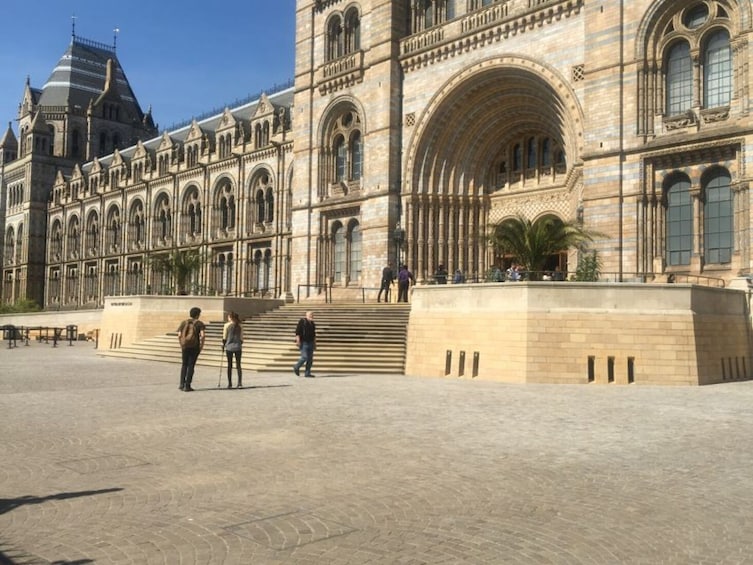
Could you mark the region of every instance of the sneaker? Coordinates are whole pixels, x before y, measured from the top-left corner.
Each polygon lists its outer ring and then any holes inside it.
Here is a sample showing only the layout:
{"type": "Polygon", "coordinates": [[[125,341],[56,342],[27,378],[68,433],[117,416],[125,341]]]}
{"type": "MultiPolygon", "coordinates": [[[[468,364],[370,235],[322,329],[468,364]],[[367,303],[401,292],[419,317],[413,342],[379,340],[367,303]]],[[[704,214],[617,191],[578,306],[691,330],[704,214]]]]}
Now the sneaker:
{"type": "Polygon", "coordinates": [[[179,388],[179,390],[183,391],[184,389],[184,385],[180,385],[179,388]]]}
{"type": "Polygon", "coordinates": [[[304,376],[307,378],[315,378],[315,375],[311,374],[309,374],[304,376]]]}
{"type": "Polygon", "coordinates": [[[188,386],[187,385],[184,389],[185,392],[195,391],[194,390],[192,387],[188,386]]]}
{"type": "Polygon", "coordinates": [[[293,371],[296,376],[300,376],[300,371],[298,367],[296,366],[294,366],[293,369],[293,371]]]}

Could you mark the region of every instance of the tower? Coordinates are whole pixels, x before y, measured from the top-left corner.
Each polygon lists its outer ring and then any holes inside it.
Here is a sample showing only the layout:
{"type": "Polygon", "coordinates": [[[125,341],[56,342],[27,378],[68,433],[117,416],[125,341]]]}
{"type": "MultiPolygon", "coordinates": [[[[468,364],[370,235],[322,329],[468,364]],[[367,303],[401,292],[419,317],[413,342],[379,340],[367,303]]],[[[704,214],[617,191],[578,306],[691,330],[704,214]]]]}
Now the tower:
{"type": "Polygon", "coordinates": [[[58,173],[69,175],[75,163],[84,161],[134,143],[139,139],[154,137],[157,132],[150,114],[142,111],[117,58],[114,47],[74,36],[42,89],[33,88],[27,78],[17,118],[19,135],[17,142],[11,129],[3,139],[0,191],[7,206],[0,211],[4,242],[2,254],[3,284],[0,293],[5,304],[27,299],[43,304],[45,278],[47,209],[51,189],[58,173]]]}

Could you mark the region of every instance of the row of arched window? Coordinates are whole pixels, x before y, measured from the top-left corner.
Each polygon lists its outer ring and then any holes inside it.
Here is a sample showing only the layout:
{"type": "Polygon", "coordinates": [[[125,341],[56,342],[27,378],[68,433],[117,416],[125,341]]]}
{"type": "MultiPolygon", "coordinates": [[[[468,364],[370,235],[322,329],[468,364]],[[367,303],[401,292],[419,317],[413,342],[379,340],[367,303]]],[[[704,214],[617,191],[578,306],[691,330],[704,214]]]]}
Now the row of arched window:
{"type": "MultiPolygon", "coordinates": [[[[50,234],[50,256],[53,261],[64,259],[63,244],[67,244],[65,258],[74,259],[81,257],[81,232],[79,216],[75,214],[70,217],[64,232],[63,223],[59,218],[53,221],[50,234]]],[[[275,198],[269,175],[259,175],[255,190],[250,196],[248,209],[253,224],[271,224],[275,219],[275,198]]],[[[155,246],[170,244],[173,236],[173,212],[170,199],[166,194],[160,194],[155,201],[152,217],[151,243],[155,246]]],[[[203,208],[198,188],[190,187],[184,197],[179,232],[189,241],[202,233],[203,208]]],[[[235,195],[231,184],[227,181],[218,189],[215,201],[213,227],[226,232],[235,228],[237,220],[235,195]]],[[[137,197],[130,206],[126,221],[127,250],[143,249],[146,245],[146,215],[143,201],[137,197]]],[[[106,210],[104,253],[121,252],[123,230],[120,207],[115,203],[106,210]]],[[[87,215],[84,248],[85,256],[93,256],[99,253],[100,240],[99,211],[93,210],[87,215]]]]}

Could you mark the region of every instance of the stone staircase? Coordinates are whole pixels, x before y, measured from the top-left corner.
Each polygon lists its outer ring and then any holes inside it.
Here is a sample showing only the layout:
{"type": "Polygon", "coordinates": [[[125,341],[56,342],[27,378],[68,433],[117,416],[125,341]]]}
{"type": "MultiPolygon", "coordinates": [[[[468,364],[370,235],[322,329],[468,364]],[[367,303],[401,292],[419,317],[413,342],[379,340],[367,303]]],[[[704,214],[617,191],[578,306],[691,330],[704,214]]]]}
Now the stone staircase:
{"type": "MultiPolygon", "coordinates": [[[[410,310],[410,304],[318,304],[314,305],[302,304],[286,305],[244,321],[244,346],[242,364],[244,371],[272,372],[290,372],[299,355],[294,338],[296,324],[308,309],[313,311],[317,328],[317,350],[315,354],[314,373],[380,373],[403,374],[405,366],[407,329],[410,310]]],[[[101,356],[151,360],[181,364],[181,355],[176,331],[116,349],[103,349],[98,352],[101,356]]],[[[205,347],[196,365],[218,367],[226,362],[222,350],[221,340],[223,321],[207,322],[207,334],[205,347]]]]}

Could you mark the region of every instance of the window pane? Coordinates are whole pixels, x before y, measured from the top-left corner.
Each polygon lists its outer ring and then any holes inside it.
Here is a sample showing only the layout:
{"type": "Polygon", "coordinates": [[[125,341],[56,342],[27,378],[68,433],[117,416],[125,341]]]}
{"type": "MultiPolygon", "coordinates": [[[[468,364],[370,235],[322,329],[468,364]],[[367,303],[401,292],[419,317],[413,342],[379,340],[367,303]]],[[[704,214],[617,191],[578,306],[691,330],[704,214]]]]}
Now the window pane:
{"type": "Polygon", "coordinates": [[[685,177],[674,181],[668,191],[667,218],[667,260],[669,265],[689,265],[692,249],[692,202],[689,191],[690,183],[685,177]]]}
{"type": "Polygon", "coordinates": [[[704,253],[706,263],[727,263],[731,261],[732,249],[732,196],[730,186],[730,176],[725,172],[719,172],[711,178],[705,188],[706,201],[704,211],[704,253]]]}
{"type": "Polygon", "coordinates": [[[707,44],[704,59],[704,107],[711,108],[729,105],[732,91],[732,71],[731,50],[729,44],[729,38],[726,31],[714,34],[707,44]]]}
{"type": "Polygon", "coordinates": [[[359,180],[362,175],[362,165],[363,161],[362,152],[362,147],[360,133],[356,132],[352,138],[351,142],[352,152],[352,180],[359,180]]]}
{"type": "Polygon", "coordinates": [[[341,282],[344,269],[345,251],[345,238],[344,229],[341,225],[334,234],[334,278],[335,282],[341,282]]]}
{"type": "Polygon", "coordinates": [[[345,179],[346,159],[346,149],[344,141],[342,137],[338,137],[335,143],[336,167],[336,181],[341,181],[345,179]]]}
{"type": "Polygon", "coordinates": [[[691,108],[692,100],[692,66],[689,45],[686,43],[679,43],[670,50],[667,62],[666,86],[667,96],[667,114],[672,115],[680,114],[691,108]]]}
{"type": "Polygon", "coordinates": [[[362,266],[362,235],[359,226],[355,226],[351,233],[350,262],[350,280],[355,282],[360,281],[361,270],[362,266]]]}

